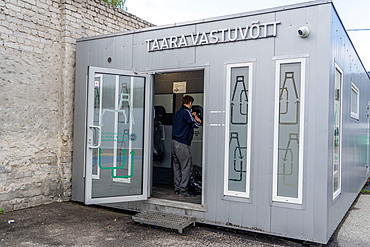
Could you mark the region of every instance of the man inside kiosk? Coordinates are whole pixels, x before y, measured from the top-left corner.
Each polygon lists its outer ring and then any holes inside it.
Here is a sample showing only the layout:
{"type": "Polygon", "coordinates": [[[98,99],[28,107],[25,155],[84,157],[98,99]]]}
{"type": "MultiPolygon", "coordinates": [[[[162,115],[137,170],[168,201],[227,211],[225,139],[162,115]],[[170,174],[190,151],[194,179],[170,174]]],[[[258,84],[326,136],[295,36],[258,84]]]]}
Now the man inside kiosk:
{"type": "Polygon", "coordinates": [[[173,123],[172,134],[171,153],[173,160],[173,168],[174,180],[175,194],[181,197],[189,197],[195,195],[189,191],[188,187],[189,181],[193,168],[192,161],[192,157],[190,152],[190,148],[191,142],[193,138],[193,128],[198,128],[201,124],[202,121],[198,118],[195,112],[191,113],[192,105],[194,101],[194,98],[188,95],[187,95],[182,98],[182,105],[180,109],[176,112],[173,123]]]}

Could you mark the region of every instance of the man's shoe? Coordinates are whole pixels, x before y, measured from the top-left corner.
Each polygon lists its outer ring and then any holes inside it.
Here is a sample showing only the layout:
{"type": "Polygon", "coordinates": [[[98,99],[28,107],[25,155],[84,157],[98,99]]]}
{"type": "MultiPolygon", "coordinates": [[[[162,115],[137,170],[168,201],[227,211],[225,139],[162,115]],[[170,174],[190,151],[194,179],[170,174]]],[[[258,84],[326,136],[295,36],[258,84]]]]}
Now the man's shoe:
{"type": "Polygon", "coordinates": [[[185,192],[181,192],[177,195],[180,197],[191,197],[196,196],[194,194],[189,192],[190,191],[183,191],[185,192]]]}

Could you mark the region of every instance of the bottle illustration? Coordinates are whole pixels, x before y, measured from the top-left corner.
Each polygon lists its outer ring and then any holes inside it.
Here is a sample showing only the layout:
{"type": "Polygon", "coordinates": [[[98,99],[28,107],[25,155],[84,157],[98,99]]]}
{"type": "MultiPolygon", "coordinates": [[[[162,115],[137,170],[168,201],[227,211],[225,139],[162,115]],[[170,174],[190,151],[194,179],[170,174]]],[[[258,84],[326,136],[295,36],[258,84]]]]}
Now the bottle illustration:
{"type": "Polygon", "coordinates": [[[247,147],[244,147],[240,146],[239,138],[239,134],[236,132],[231,132],[229,146],[230,147],[229,151],[231,155],[230,155],[229,176],[229,180],[232,181],[236,181],[238,182],[243,180],[243,173],[246,173],[246,151],[247,147]]]}
{"type": "Polygon", "coordinates": [[[289,138],[287,143],[286,148],[279,148],[279,168],[278,172],[279,178],[279,184],[287,186],[297,186],[298,166],[298,156],[293,154],[298,154],[299,146],[299,137],[298,133],[289,133],[289,138]]]}
{"type": "Polygon", "coordinates": [[[279,100],[279,123],[286,125],[293,125],[298,124],[299,120],[299,104],[300,106],[299,96],[294,76],[294,72],[285,72],[284,82],[280,89],[279,100]]]}
{"type": "Polygon", "coordinates": [[[245,82],[245,77],[243,76],[236,76],[236,80],[231,99],[231,123],[237,125],[244,125],[248,123],[248,91],[245,82]]]}

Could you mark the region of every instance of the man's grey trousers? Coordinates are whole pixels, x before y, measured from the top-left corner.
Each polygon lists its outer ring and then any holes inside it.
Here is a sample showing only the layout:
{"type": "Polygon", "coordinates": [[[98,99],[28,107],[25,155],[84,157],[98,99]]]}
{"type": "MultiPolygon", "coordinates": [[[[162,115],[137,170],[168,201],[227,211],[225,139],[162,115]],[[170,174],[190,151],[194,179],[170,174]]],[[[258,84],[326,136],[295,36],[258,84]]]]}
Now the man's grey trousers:
{"type": "Polygon", "coordinates": [[[186,191],[192,171],[193,166],[192,165],[192,157],[190,151],[190,146],[187,145],[176,141],[172,139],[171,148],[171,152],[173,160],[173,164],[174,182],[175,191],[180,193],[186,191]]]}

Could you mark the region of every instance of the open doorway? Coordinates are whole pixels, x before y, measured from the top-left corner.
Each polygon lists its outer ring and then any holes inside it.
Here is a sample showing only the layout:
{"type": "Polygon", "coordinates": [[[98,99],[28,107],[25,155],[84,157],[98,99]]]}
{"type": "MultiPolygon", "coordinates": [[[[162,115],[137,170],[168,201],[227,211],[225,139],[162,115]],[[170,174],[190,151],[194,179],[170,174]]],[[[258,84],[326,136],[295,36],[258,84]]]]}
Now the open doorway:
{"type": "Polygon", "coordinates": [[[152,181],[152,188],[151,197],[154,198],[192,203],[201,204],[202,184],[202,168],[203,126],[194,129],[193,139],[190,147],[190,151],[192,155],[193,171],[188,187],[195,195],[191,197],[180,197],[174,193],[173,178],[173,174],[171,152],[172,126],[175,113],[180,109],[182,97],[186,95],[191,95],[194,99],[192,110],[203,121],[204,70],[191,71],[177,72],[155,74],[154,83],[154,127],[152,181]]]}

